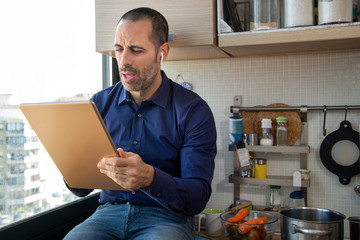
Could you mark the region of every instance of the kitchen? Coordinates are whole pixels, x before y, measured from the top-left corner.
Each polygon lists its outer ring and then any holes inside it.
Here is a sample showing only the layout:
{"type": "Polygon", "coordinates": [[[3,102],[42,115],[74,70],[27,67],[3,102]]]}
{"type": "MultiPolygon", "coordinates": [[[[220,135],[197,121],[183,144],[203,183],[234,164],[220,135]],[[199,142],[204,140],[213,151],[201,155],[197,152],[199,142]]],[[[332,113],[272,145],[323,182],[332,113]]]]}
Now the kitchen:
{"type": "MultiPolygon", "coordinates": [[[[233,202],[233,184],[229,182],[229,175],[233,173],[233,152],[228,150],[229,140],[229,128],[230,106],[234,105],[234,96],[241,96],[241,107],[265,106],[274,103],[282,103],[292,106],[335,106],[358,105],[360,101],[359,89],[360,77],[360,51],[358,46],[359,40],[359,33],[355,40],[333,41],[314,41],[313,45],[298,43],[292,38],[282,45],[282,39],[275,39],[281,44],[270,44],[258,47],[254,44],[249,46],[244,45],[240,50],[234,50],[234,57],[224,56],[215,46],[217,41],[208,40],[205,44],[200,44],[195,40],[191,41],[191,33],[183,37],[175,34],[175,40],[178,36],[181,43],[174,41],[170,51],[169,60],[164,62],[162,68],[170,78],[180,83],[186,82],[191,84],[193,90],[208,102],[215,117],[218,136],[217,144],[218,150],[215,172],[213,182],[213,192],[207,207],[212,208],[227,209],[233,202]],[[185,42],[189,47],[178,47],[185,42]],[[212,54],[215,56],[202,56],[212,54]]],[[[343,213],[347,217],[360,215],[360,197],[354,192],[354,187],[360,183],[360,175],[355,175],[347,186],[340,183],[337,176],[327,170],[320,160],[319,152],[320,146],[325,137],[323,133],[324,114],[322,110],[308,112],[307,116],[308,126],[308,144],[310,148],[310,152],[308,156],[307,167],[310,171],[310,186],[307,190],[307,205],[312,207],[329,209],[343,213]]],[[[269,201],[270,190],[269,186],[244,185],[240,189],[241,199],[251,200],[254,205],[267,205],[269,201]]],[[[294,171],[299,169],[299,161],[283,161],[284,155],[273,155],[267,166],[267,175],[292,175],[294,171]]],[[[326,111],[326,128],[328,134],[338,129],[341,123],[345,118],[345,111],[326,111]]],[[[106,40],[111,41],[111,28],[107,27],[109,32],[99,31],[97,51],[112,56],[111,49],[106,48],[106,40]]],[[[109,9],[97,1],[97,16],[103,17],[96,23],[99,30],[103,24],[109,24],[114,21],[111,17],[104,17],[109,9]]],[[[359,131],[360,110],[347,110],[346,119],[350,121],[353,129],[359,131]]],[[[209,10],[200,3],[193,5],[193,11],[197,11],[198,19],[192,20],[205,28],[203,23],[199,22],[202,17],[209,17],[200,8],[204,11],[209,10]]],[[[322,36],[316,30],[310,29],[308,35],[302,36],[302,32],[296,33],[294,38],[311,38],[315,35],[322,36]]],[[[169,23],[171,32],[172,23],[178,20],[186,14],[180,7],[179,12],[176,16],[170,16],[169,23]]],[[[282,187],[282,199],[285,203],[290,192],[297,189],[293,187],[282,187]]],[[[346,219],[344,223],[345,237],[349,237],[349,225],[346,219]]],[[[337,32],[325,35],[329,37],[340,37],[337,32]]],[[[108,6],[117,7],[113,1],[107,1],[108,6]]],[[[223,36],[219,36],[219,44],[226,42],[223,36]]],[[[254,36],[255,41],[260,41],[262,34],[254,36]]],[[[164,8],[174,8],[169,2],[164,8]]],[[[359,25],[355,25],[354,31],[359,32],[359,25]]],[[[160,7],[155,1],[151,5],[160,7]]],[[[278,32],[283,36],[289,32],[278,32]]],[[[185,27],[179,26],[179,30],[185,27]]],[[[227,50],[233,50],[230,46],[227,50]]],[[[143,0],[142,4],[147,5],[143,0]]]]}
{"type": "MultiPolygon", "coordinates": [[[[165,61],[162,67],[169,77],[179,83],[187,82],[191,84],[193,90],[206,100],[210,106],[215,117],[218,136],[217,144],[218,150],[215,172],[213,182],[213,192],[207,208],[227,209],[233,202],[233,184],[229,182],[229,176],[234,170],[233,152],[228,150],[229,140],[229,128],[230,106],[234,105],[234,96],[240,96],[242,107],[264,106],[274,103],[282,103],[292,106],[335,106],[358,105],[360,101],[359,89],[360,77],[360,55],[358,33],[357,39],[340,42],[315,41],[315,37],[321,36],[316,30],[310,29],[310,33],[304,37],[300,31],[293,38],[314,38],[314,45],[297,43],[295,39],[285,40],[276,38],[276,44],[270,44],[258,47],[254,44],[249,46],[245,45],[237,48],[229,47],[225,49],[233,52],[235,57],[226,57],[219,55],[205,59],[196,59],[196,55],[201,58],[205,47],[208,55],[212,48],[205,44],[198,49],[194,46],[190,47],[192,53],[188,53],[186,48],[178,47],[175,40],[172,50],[174,54],[169,56],[171,61],[165,61]],[[282,41],[289,41],[282,45],[282,41]]],[[[319,150],[321,144],[325,137],[323,134],[324,110],[308,111],[307,117],[308,125],[308,144],[310,148],[306,167],[310,170],[310,186],[307,190],[307,206],[330,209],[342,213],[347,217],[360,215],[360,197],[354,192],[354,187],[360,183],[360,174],[354,175],[348,185],[341,184],[337,176],[327,170],[320,160],[319,150]]],[[[244,185],[240,191],[241,199],[247,199],[252,201],[253,205],[269,205],[270,186],[244,185]]],[[[267,175],[292,175],[294,171],[299,169],[299,161],[283,161],[284,155],[273,155],[267,166],[267,175]]],[[[345,118],[345,111],[326,111],[326,129],[328,134],[338,129],[341,123],[345,118]]],[[[346,119],[350,121],[353,129],[359,131],[360,110],[347,110],[346,119]]],[[[293,187],[282,187],[282,201],[286,202],[290,192],[297,189],[293,187]]],[[[97,51],[109,54],[104,47],[104,32],[100,32],[102,37],[97,47],[97,51]]],[[[345,237],[349,238],[349,224],[346,219],[344,223],[345,237]]],[[[253,41],[263,41],[264,36],[254,34],[253,41]]],[[[97,15],[103,17],[107,9],[99,9],[97,15]]],[[[219,45],[227,41],[222,34],[219,38],[219,45]]],[[[100,20],[103,24],[111,22],[108,18],[100,20]]],[[[335,37],[340,33],[331,33],[325,37],[335,37]]],[[[169,20],[171,31],[171,24],[180,14],[169,20]]],[[[285,37],[288,32],[277,32],[285,37]]],[[[359,25],[353,30],[359,32],[359,25]]],[[[198,15],[207,15],[198,11],[198,15]]],[[[194,22],[201,21],[194,18],[194,22]]],[[[243,34],[244,39],[248,36],[243,34]]]]}
{"type": "MultiPolygon", "coordinates": [[[[232,58],[216,46],[223,43],[223,36],[213,38],[206,44],[197,43],[189,47],[179,47],[174,40],[172,51],[174,55],[170,56],[170,60],[164,62],[162,67],[169,77],[179,83],[186,82],[190,83],[194,91],[207,101],[211,108],[215,117],[218,136],[217,144],[218,150],[215,172],[213,182],[213,192],[207,207],[225,209],[234,201],[233,183],[229,183],[229,176],[234,170],[233,152],[229,150],[229,126],[230,106],[234,105],[234,96],[241,96],[241,106],[250,107],[259,105],[264,106],[274,103],[282,103],[292,106],[334,106],[359,105],[360,99],[359,92],[360,75],[359,24],[350,25],[356,38],[337,41],[336,39],[330,43],[323,40],[311,45],[307,44],[293,43],[291,38],[286,44],[282,42],[258,47],[255,45],[236,48],[232,58]],[[241,56],[241,51],[247,52],[241,56]],[[236,53],[237,49],[242,49],[236,53]]],[[[310,148],[306,167],[310,170],[310,186],[307,190],[307,204],[312,207],[325,208],[340,212],[347,216],[360,216],[360,198],[354,191],[354,187],[360,183],[360,175],[355,175],[347,186],[340,183],[338,177],[327,170],[320,160],[319,150],[322,142],[325,138],[323,134],[324,120],[324,110],[310,111],[307,116],[308,126],[308,144],[310,148]]],[[[338,129],[341,123],[345,118],[350,121],[354,130],[359,131],[360,110],[334,111],[329,110],[326,114],[326,129],[328,134],[338,129]]],[[[290,175],[299,168],[299,162],[291,157],[274,154],[268,162],[267,171],[269,175],[290,175]],[[283,161],[288,157],[292,161],[283,161]]],[[[269,205],[270,186],[241,185],[241,199],[247,199],[252,201],[254,205],[269,205]]],[[[296,189],[292,187],[283,187],[281,192],[284,203],[291,192],[296,189]]],[[[349,230],[348,221],[344,220],[345,238],[349,238],[349,230]]],[[[185,44],[196,41],[187,39],[175,34],[175,41],[179,37],[185,44]]],[[[334,37],[346,38],[349,31],[345,31],[345,35],[340,35],[335,26],[333,30],[339,35],[334,37]]],[[[183,12],[175,17],[179,19],[185,19],[183,12]]],[[[114,28],[108,21],[109,32],[113,32],[114,28]]],[[[198,10],[198,15],[202,18],[207,15],[198,10]]],[[[295,36],[301,36],[303,32],[295,30],[295,36]]],[[[284,31],[274,33],[282,36],[288,33],[284,31]]],[[[305,35],[311,38],[311,33],[317,33],[317,29],[305,35]]],[[[97,1],[97,3],[108,2],[112,4],[117,1],[97,1]]],[[[96,50],[111,55],[107,50],[96,50]]],[[[328,38],[330,34],[322,32],[318,35],[324,34],[328,38]]],[[[346,26],[339,28],[341,33],[346,26]]],[[[117,12],[116,19],[122,14],[117,12]]],[[[190,1],[183,1],[184,5],[190,1]]],[[[260,38],[266,36],[259,34],[260,38]]]]}

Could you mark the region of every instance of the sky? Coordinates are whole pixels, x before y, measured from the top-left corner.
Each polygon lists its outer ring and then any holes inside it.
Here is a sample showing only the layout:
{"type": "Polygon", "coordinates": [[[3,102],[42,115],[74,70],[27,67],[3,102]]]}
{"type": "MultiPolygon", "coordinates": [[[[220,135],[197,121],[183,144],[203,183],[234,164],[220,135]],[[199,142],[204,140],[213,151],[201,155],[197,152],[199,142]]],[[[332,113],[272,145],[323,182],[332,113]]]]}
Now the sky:
{"type": "Polygon", "coordinates": [[[80,93],[94,93],[100,90],[102,86],[101,71],[101,54],[95,52],[95,0],[0,0],[0,94],[12,94],[12,103],[52,101],[59,97],[70,97],[80,93]]]}

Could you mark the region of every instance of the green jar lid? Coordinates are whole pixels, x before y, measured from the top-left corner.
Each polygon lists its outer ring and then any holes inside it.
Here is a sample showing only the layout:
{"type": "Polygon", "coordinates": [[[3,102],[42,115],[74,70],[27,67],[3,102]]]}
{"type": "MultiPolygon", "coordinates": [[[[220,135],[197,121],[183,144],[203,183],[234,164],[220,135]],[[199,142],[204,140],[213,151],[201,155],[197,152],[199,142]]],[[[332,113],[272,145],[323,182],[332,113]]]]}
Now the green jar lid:
{"type": "Polygon", "coordinates": [[[279,122],[286,123],[287,121],[287,117],[283,116],[280,116],[276,118],[276,121],[279,122]]]}
{"type": "Polygon", "coordinates": [[[281,189],[281,186],[275,185],[270,185],[270,188],[273,189],[281,189]]]}

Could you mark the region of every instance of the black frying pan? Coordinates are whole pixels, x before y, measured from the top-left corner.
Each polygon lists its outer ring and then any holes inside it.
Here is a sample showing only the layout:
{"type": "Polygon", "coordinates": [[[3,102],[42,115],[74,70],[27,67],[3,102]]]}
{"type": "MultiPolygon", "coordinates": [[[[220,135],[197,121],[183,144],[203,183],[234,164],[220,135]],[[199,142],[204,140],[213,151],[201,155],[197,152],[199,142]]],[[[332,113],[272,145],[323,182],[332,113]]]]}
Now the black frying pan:
{"type": "Polygon", "coordinates": [[[337,130],[329,134],[322,142],[320,148],[320,157],[323,164],[328,170],[338,176],[341,184],[346,185],[350,183],[351,178],[355,175],[360,173],[360,156],[354,164],[348,166],[344,166],[336,163],[332,156],[331,151],[334,145],[339,142],[343,140],[348,140],[353,142],[359,149],[359,133],[351,128],[351,123],[345,120],[340,123],[340,128],[337,130]]]}

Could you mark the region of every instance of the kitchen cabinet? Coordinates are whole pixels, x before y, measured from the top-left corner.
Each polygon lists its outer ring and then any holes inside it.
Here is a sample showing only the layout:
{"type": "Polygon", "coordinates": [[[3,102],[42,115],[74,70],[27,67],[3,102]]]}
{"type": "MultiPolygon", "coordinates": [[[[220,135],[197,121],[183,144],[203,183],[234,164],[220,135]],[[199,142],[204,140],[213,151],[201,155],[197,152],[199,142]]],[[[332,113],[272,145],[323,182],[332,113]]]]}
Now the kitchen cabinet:
{"type": "Polygon", "coordinates": [[[216,0],[196,0],[198,1],[188,0],[179,1],[171,0],[158,0],[154,1],[140,0],[124,1],[126,0],[95,0],[96,27],[96,51],[103,54],[114,57],[114,36],[117,23],[122,15],[129,10],[139,7],[149,7],[155,9],[164,15],[169,24],[169,34],[174,35],[174,41],[170,42],[171,49],[167,60],[185,60],[196,59],[219,58],[225,58],[230,57],[226,53],[219,49],[217,45],[216,16],[216,0]]]}
{"type": "MultiPolygon", "coordinates": [[[[308,140],[307,109],[301,109],[300,112],[301,123],[302,125],[300,139],[300,145],[286,146],[265,146],[257,145],[251,146],[247,145],[246,147],[249,152],[253,152],[256,158],[258,153],[267,153],[267,165],[271,165],[271,155],[280,153],[281,154],[297,154],[299,157],[299,169],[307,169],[307,165],[308,155],[310,152],[310,147],[306,144],[308,144],[308,140]]],[[[241,184],[258,185],[268,186],[272,185],[289,186],[293,186],[293,176],[267,176],[267,178],[258,178],[242,177],[240,165],[240,161],[238,155],[235,150],[237,150],[235,145],[229,145],[229,151],[234,151],[234,173],[229,176],[229,182],[234,184],[234,205],[236,201],[241,199],[240,194],[240,190],[241,184]]],[[[305,203],[307,203],[307,188],[310,187],[310,180],[308,179],[306,180],[301,180],[301,189],[304,195],[305,203]]],[[[232,106],[231,109],[231,113],[239,113],[244,110],[240,107],[232,106]]],[[[273,110],[269,107],[263,110],[273,110]]],[[[277,108],[278,110],[281,108],[277,108]]]]}
{"type": "MultiPolygon", "coordinates": [[[[360,22],[353,22],[355,23],[334,24],[315,26],[288,28],[284,28],[272,30],[254,31],[227,33],[218,33],[218,46],[230,55],[235,57],[253,55],[268,55],[294,53],[305,52],[330,51],[335,50],[360,49],[360,22]]],[[[222,18],[222,1],[218,0],[217,14],[218,16],[218,29],[220,29],[220,21],[222,18]]]]}

